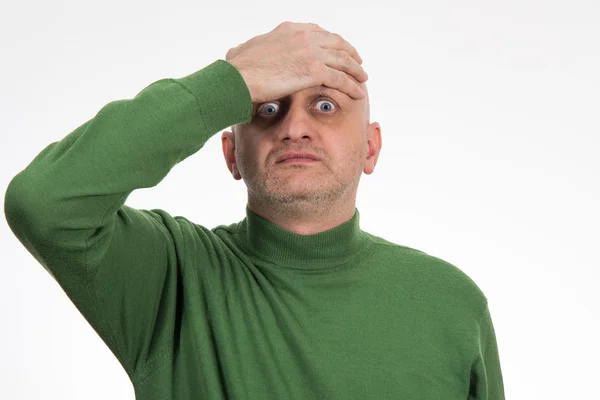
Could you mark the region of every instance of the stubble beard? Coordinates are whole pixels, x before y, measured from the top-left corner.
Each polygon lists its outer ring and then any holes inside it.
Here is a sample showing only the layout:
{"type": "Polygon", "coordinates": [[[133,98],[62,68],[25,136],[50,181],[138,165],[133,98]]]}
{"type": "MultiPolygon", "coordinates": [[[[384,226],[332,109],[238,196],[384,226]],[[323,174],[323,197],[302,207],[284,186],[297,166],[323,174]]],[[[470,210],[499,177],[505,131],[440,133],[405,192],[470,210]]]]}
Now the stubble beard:
{"type": "Polygon", "coordinates": [[[340,180],[336,174],[324,165],[290,165],[285,167],[277,166],[265,171],[259,171],[255,168],[244,168],[245,172],[240,171],[248,189],[249,200],[272,213],[289,218],[299,218],[307,213],[325,214],[346,197],[356,184],[355,177],[349,181],[340,180]],[[285,172],[275,170],[279,168],[307,169],[307,171],[289,172],[289,178],[285,172]],[[319,168],[319,171],[310,171],[311,168],[319,168]],[[297,174],[307,176],[293,176],[297,174]]]}
{"type": "MultiPolygon", "coordinates": [[[[291,219],[300,219],[308,213],[325,216],[350,202],[354,203],[359,182],[362,175],[362,167],[358,167],[351,177],[347,178],[347,171],[339,170],[335,171],[322,161],[318,161],[316,165],[269,166],[265,171],[260,171],[252,161],[244,162],[243,157],[236,153],[238,164],[239,172],[247,187],[249,203],[256,204],[264,210],[268,210],[272,214],[291,219]],[[277,168],[292,168],[305,169],[318,168],[318,171],[298,171],[298,174],[304,174],[308,176],[286,178],[284,173],[277,168]],[[300,182],[291,182],[292,179],[300,182]]],[[[358,153],[353,155],[348,161],[356,165],[367,156],[368,147],[366,143],[358,153]]]]}

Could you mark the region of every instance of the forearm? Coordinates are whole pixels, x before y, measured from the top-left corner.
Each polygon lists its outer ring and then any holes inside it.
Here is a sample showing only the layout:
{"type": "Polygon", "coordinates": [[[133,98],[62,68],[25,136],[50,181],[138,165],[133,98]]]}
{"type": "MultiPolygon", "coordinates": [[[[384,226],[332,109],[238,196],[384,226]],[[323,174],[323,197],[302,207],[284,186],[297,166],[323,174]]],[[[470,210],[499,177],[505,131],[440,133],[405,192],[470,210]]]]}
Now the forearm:
{"type": "MultiPolygon", "coordinates": [[[[132,99],[113,101],[102,108],[97,114],[60,141],[48,145],[26,168],[13,178],[6,192],[5,213],[13,231],[24,238],[31,234],[27,229],[35,229],[48,240],[56,241],[60,232],[70,236],[75,231],[86,232],[85,237],[104,224],[108,223],[109,217],[119,209],[133,190],[156,186],[175,165],[201,149],[208,139],[223,128],[249,120],[252,106],[248,89],[236,69],[222,59],[196,72],[180,79],[163,79],[151,84],[132,99]],[[27,217],[27,224],[21,221],[27,217]]],[[[80,236],[75,246],[84,245],[80,236]]]]}

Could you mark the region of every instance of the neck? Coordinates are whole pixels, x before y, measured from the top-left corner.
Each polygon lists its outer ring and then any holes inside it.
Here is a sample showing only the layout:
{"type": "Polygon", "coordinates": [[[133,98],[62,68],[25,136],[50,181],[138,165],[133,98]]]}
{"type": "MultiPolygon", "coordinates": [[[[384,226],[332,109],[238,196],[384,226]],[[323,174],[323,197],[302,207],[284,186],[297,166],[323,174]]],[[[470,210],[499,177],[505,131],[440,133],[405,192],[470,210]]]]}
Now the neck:
{"type": "Polygon", "coordinates": [[[256,214],[273,223],[291,232],[302,235],[310,235],[326,231],[338,226],[350,220],[355,215],[355,200],[324,205],[313,202],[302,202],[304,201],[285,203],[267,204],[248,197],[248,208],[256,214]]]}

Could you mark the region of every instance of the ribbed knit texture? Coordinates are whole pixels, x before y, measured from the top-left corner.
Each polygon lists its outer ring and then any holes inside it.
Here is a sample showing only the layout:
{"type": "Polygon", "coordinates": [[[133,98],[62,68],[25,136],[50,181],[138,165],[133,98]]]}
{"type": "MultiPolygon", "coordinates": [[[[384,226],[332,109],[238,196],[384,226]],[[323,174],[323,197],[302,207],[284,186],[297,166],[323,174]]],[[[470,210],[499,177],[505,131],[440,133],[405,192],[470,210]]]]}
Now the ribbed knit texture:
{"type": "MultiPolygon", "coordinates": [[[[211,136],[233,124],[249,122],[252,106],[250,93],[239,71],[225,60],[219,60],[184,78],[155,81],[132,99],[113,101],[63,139],[48,145],[10,182],[5,195],[5,215],[11,229],[23,245],[54,278],[120,362],[133,384],[137,400],[261,399],[426,400],[505,399],[495,334],[485,295],[471,279],[456,266],[418,250],[392,243],[361,230],[358,208],[352,218],[329,231],[304,236],[287,231],[247,209],[244,220],[210,228],[160,209],[142,210],[124,205],[132,190],[156,186],[175,165],[200,150],[211,136]]],[[[197,202],[201,205],[216,194],[207,186],[197,202]]]]}

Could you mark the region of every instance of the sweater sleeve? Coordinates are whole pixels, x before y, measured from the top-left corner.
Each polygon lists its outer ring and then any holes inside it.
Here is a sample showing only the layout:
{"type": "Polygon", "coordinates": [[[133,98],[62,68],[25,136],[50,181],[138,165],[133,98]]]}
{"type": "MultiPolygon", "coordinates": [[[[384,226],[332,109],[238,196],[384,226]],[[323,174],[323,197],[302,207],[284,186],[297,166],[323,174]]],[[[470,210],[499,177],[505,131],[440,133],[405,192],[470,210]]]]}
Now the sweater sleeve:
{"type": "Polygon", "coordinates": [[[153,353],[165,348],[176,321],[170,320],[175,304],[180,275],[183,222],[160,210],[139,210],[123,205],[134,189],[155,187],[176,164],[198,151],[212,135],[229,126],[250,120],[252,105],[249,91],[239,71],[225,60],[218,60],[198,71],[179,79],[162,79],[147,86],[132,99],[116,100],[102,107],[96,115],[61,140],[48,145],[9,183],[5,195],[4,211],[6,219],[15,236],[56,281],[117,358],[133,382],[152,368],[151,361],[158,362],[161,355],[153,353]]]}
{"type": "Polygon", "coordinates": [[[478,353],[476,358],[471,367],[471,381],[469,395],[469,400],[505,400],[503,380],[495,332],[488,305],[486,306],[478,325],[478,353]]]}

